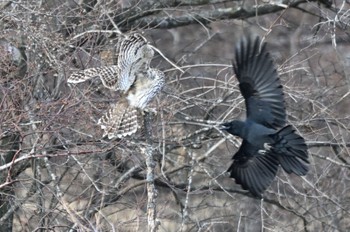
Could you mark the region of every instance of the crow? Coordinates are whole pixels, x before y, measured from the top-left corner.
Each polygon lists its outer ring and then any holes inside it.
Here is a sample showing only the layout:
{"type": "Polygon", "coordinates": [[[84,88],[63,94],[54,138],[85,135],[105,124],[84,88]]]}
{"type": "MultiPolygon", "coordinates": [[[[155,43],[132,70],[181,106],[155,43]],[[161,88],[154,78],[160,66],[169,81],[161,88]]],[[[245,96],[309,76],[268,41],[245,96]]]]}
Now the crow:
{"type": "Polygon", "coordinates": [[[248,38],[243,39],[236,47],[235,52],[235,63],[233,63],[233,68],[239,83],[240,91],[245,100],[246,110],[246,121],[235,120],[221,124],[219,128],[243,139],[239,149],[233,157],[233,163],[228,170],[230,177],[234,178],[237,184],[241,185],[243,189],[248,190],[255,196],[261,198],[263,193],[270,185],[274,179],[278,170],[279,165],[289,174],[293,173],[300,176],[306,175],[309,169],[308,153],[305,141],[300,135],[296,134],[295,129],[290,125],[286,125],[286,115],[283,90],[275,67],[269,54],[266,50],[266,43],[262,44],[261,51],[259,48],[261,43],[258,36],[254,41],[248,38]]]}

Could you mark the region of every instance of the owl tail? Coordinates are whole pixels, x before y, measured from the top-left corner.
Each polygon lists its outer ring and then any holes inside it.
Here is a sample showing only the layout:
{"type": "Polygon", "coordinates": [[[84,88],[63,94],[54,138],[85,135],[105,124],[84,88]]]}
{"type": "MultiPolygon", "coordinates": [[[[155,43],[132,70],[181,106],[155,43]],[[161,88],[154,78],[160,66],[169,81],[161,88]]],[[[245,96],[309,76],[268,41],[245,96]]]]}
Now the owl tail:
{"type": "Polygon", "coordinates": [[[134,134],[137,130],[139,126],[138,123],[138,112],[136,108],[129,106],[127,102],[121,102],[116,104],[112,107],[99,119],[98,123],[104,131],[103,137],[107,135],[109,139],[116,138],[122,138],[134,134]]]}

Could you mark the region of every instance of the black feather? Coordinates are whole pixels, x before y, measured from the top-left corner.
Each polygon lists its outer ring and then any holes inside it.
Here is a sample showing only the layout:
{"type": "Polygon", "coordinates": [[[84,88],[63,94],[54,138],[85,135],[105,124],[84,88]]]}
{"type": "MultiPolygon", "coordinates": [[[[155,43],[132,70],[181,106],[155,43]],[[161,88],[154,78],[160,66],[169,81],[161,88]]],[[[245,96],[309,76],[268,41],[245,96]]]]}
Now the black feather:
{"type": "Polygon", "coordinates": [[[233,163],[228,170],[230,177],[234,178],[237,184],[241,185],[243,189],[248,190],[257,197],[261,197],[263,192],[268,188],[274,179],[278,170],[279,164],[288,173],[294,173],[298,175],[306,175],[309,169],[309,165],[307,147],[303,138],[297,134],[292,126],[285,126],[286,120],[286,115],[283,96],[283,90],[276,69],[273,64],[270,54],[266,51],[266,43],[262,44],[260,52],[259,49],[261,43],[259,37],[254,40],[244,39],[236,46],[235,57],[236,61],[233,65],[234,71],[239,82],[239,86],[241,93],[244,97],[247,110],[247,119],[243,121],[234,120],[222,125],[224,130],[243,139],[242,144],[238,151],[233,157],[233,163]]]}

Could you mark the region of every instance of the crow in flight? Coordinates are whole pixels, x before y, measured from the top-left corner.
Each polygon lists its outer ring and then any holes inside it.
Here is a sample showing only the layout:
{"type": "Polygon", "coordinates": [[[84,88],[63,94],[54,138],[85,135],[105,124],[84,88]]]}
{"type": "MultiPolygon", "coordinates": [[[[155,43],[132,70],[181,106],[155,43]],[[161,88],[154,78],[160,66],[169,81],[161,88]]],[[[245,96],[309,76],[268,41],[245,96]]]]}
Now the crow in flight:
{"type": "Polygon", "coordinates": [[[293,173],[300,176],[308,174],[309,166],[307,147],[303,138],[297,134],[291,125],[285,125],[286,121],[286,115],[282,87],[276,70],[264,43],[259,52],[260,42],[259,36],[254,41],[247,39],[243,39],[236,48],[235,53],[236,62],[233,66],[234,71],[239,82],[239,88],[245,100],[246,110],[246,120],[242,121],[234,120],[221,125],[221,129],[233,135],[238,136],[243,139],[242,143],[238,151],[233,157],[233,163],[228,170],[232,178],[246,190],[248,190],[254,195],[261,198],[263,193],[269,186],[275,178],[279,164],[289,174],[293,173]]]}

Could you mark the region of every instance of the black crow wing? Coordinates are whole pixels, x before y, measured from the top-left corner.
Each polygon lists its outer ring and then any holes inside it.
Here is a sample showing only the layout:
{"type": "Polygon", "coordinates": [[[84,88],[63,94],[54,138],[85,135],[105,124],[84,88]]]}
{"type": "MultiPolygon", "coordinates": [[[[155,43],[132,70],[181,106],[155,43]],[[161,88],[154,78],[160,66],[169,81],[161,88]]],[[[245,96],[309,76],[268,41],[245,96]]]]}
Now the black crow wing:
{"type": "Polygon", "coordinates": [[[303,138],[295,132],[295,129],[290,125],[289,125],[279,130],[276,134],[272,135],[273,140],[275,141],[272,147],[271,152],[275,154],[278,158],[279,162],[284,170],[289,174],[294,173],[299,176],[306,175],[309,169],[309,164],[307,148],[304,138],[303,138]]]}
{"type": "Polygon", "coordinates": [[[233,65],[236,76],[239,82],[239,88],[245,100],[247,111],[247,118],[261,124],[271,128],[282,127],[285,123],[286,115],[282,87],[276,70],[269,54],[266,50],[266,44],[264,43],[259,53],[260,39],[257,37],[254,42],[250,40],[242,40],[240,44],[236,47],[235,55],[236,63],[233,65]]]}
{"type": "Polygon", "coordinates": [[[245,140],[243,140],[242,144],[239,150],[233,157],[234,162],[227,171],[230,172],[230,177],[234,178],[237,184],[241,185],[243,189],[248,190],[254,195],[261,198],[261,194],[270,186],[276,175],[278,168],[279,163],[276,157],[268,152],[264,154],[259,154],[257,147],[252,145],[245,140]]]}

